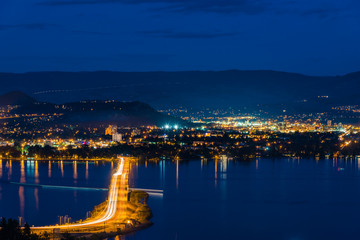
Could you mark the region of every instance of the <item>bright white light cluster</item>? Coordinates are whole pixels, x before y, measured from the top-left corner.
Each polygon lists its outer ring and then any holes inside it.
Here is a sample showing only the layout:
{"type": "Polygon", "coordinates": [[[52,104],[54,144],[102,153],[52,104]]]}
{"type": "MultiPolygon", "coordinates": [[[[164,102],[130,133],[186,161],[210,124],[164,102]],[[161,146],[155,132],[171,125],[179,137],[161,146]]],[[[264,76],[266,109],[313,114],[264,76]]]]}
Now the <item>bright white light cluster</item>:
{"type": "Polygon", "coordinates": [[[178,130],[180,127],[177,125],[171,126],[168,124],[167,123],[164,127],[165,129],[169,129],[174,128],[172,129],[178,130]]]}

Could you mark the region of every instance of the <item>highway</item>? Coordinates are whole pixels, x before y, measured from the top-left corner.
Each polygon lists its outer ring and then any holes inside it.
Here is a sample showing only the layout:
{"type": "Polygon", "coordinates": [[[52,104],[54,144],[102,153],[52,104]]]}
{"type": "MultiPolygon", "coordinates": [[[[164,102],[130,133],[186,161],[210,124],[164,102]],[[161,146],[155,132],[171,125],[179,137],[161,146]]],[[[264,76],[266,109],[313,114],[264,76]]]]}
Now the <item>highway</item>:
{"type": "Polygon", "coordinates": [[[72,224],[51,226],[33,227],[31,228],[33,232],[51,232],[55,229],[62,232],[93,232],[116,231],[116,230],[124,220],[126,217],[126,206],[128,197],[127,196],[129,191],[128,187],[129,159],[120,158],[119,164],[116,172],[112,175],[111,182],[109,189],[109,194],[107,204],[103,212],[93,217],[86,219],[82,222],[72,224]]]}

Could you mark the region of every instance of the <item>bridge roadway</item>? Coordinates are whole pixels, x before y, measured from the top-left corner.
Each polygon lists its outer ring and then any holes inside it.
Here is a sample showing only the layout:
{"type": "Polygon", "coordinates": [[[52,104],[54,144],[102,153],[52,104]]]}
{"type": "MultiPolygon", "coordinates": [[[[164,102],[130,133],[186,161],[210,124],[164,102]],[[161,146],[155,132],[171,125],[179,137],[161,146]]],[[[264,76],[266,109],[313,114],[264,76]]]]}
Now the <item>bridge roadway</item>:
{"type": "Polygon", "coordinates": [[[37,233],[45,232],[45,231],[49,233],[54,232],[67,232],[71,233],[84,232],[115,232],[120,229],[123,223],[126,218],[126,210],[128,198],[128,180],[129,168],[130,164],[128,159],[120,158],[119,164],[117,170],[112,176],[106,208],[99,214],[96,214],[96,216],[88,218],[81,222],[70,224],[49,226],[35,227],[31,228],[32,232],[37,233]]]}
{"type": "MultiPolygon", "coordinates": [[[[92,191],[109,191],[109,189],[107,188],[102,188],[82,187],[76,187],[66,186],[52,185],[34,184],[17,182],[1,181],[0,179],[0,182],[2,182],[16,185],[28,187],[45,188],[52,189],[69,190],[73,190],[92,191]]],[[[154,189],[134,188],[129,188],[130,191],[143,191],[148,193],[150,195],[163,197],[163,190],[154,189]]]]}

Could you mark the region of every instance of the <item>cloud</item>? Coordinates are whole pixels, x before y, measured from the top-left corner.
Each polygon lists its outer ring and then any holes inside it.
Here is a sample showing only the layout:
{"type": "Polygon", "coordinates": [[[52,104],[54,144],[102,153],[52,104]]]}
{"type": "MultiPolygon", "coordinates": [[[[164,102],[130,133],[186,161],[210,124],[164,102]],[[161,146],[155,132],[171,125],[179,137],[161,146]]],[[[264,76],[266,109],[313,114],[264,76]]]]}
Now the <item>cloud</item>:
{"type": "Polygon", "coordinates": [[[156,9],[161,10],[165,10],[181,12],[202,12],[225,13],[230,13],[239,12],[249,14],[257,14],[262,12],[267,9],[268,5],[264,0],[72,0],[74,1],[66,0],[60,0],[56,1],[46,1],[38,3],[37,5],[46,6],[55,6],[78,5],[105,4],[121,3],[122,4],[163,4],[167,5],[156,9]]]}
{"type": "Polygon", "coordinates": [[[4,25],[0,25],[0,30],[17,29],[37,30],[44,30],[50,27],[57,26],[53,24],[47,24],[35,23],[33,24],[22,24],[4,25]]]}
{"type": "MultiPolygon", "coordinates": [[[[133,5],[142,4],[153,5],[152,10],[159,11],[166,11],[184,13],[189,13],[200,12],[226,14],[239,13],[250,15],[257,15],[266,12],[271,12],[280,15],[296,15],[304,17],[309,17],[313,16],[323,18],[338,16],[340,12],[343,12],[349,10],[345,5],[345,9],[334,7],[334,1],[330,1],[326,4],[312,0],[303,1],[285,0],[42,0],[42,2],[37,3],[38,6],[64,6],[71,5],[120,4],[133,5]]],[[[356,3],[350,2],[356,9],[356,3]]]]}
{"type": "Polygon", "coordinates": [[[103,32],[92,31],[80,30],[69,30],[58,25],[54,24],[46,24],[38,23],[34,23],[32,24],[13,24],[1,25],[0,23],[0,31],[5,30],[15,29],[24,30],[47,30],[47,29],[55,27],[60,30],[67,32],[76,34],[91,35],[111,35],[111,34],[103,32]]]}
{"type": "MultiPolygon", "coordinates": [[[[264,1],[254,0],[193,0],[195,1],[187,0],[179,0],[168,6],[164,8],[172,11],[179,12],[201,12],[224,13],[241,13],[253,15],[258,14],[267,11],[270,5],[264,1]]],[[[173,1],[171,1],[165,1],[169,3],[173,1]]]]}
{"type": "Polygon", "coordinates": [[[302,11],[301,14],[303,16],[316,16],[322,18],[326,18],[332,16],[336,16],[342,11],[338,9],[337,9],[317,8],[319,9],[311,9],[302,11]]]}
{"type": "Polygon", "coordinates": [[[35,5],[44,6],[57,6],[74,5],[81,5],[98,4],[115,3],[117,2],[118,3],[122,1],[118,1],[114,0],[113,1],[109,0],[103,0],[105,1],[98,0],[100,1],[94,0],[85,1],[79,0],[75,0],[73,1],[47,1],[38,3],[35,5]]]}
{"type": "Polygon", "coordinates": [[[77,34],[90,35],[102,35],[106,36],[107,35],[111,35],[111,34],[103,32],[92,31],[78,30],[71,30],[70,32],[77,34]]]}
{"type": "MultiPolygon", "coordinates": [[[[327,0],[323,1],[306,0],[300,1],[284,0],[281,4],[273,5],[272,8],[276,14],[281,15],[294,15],[304,17],[316,17],[321,19],[328,18],[335,18],[340,16],[349,11],[348,5],[344,3],[342,4],[335,4],[336,0],[331,1],[327,0]]],[[[344,0],[345,3],[348,0],[344,0]]]]}
{"type": "Polygon", "coordinates": [[[228,37],[238,35],[238,33],[233,33],[213,32],[209,33],[199,32],[175,32],[171,30],[154,30],[150,31],[141,31],[137,33],[142,34],[149,36],[156,37],[168,38],[179,39],[208,39],[222,37],[228,37]]]}

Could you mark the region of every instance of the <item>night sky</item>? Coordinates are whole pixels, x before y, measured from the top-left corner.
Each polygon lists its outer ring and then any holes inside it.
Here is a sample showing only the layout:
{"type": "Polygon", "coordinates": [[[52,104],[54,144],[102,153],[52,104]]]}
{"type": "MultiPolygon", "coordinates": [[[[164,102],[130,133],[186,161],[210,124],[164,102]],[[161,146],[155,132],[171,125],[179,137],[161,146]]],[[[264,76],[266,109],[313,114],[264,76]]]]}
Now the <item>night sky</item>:
{"type": "Polygon", "coordinates": [[[212,0],[28,0],[1,0],[0,8],[0,71],[5,72],[48,71],[54,70],[67,71],[92,71],[96,70],[137,71],[214,70],[238,69],[242,70],[267,69],[316,75],[339,75],[360,70],[360,1],[353,0],[212,0]]]}

